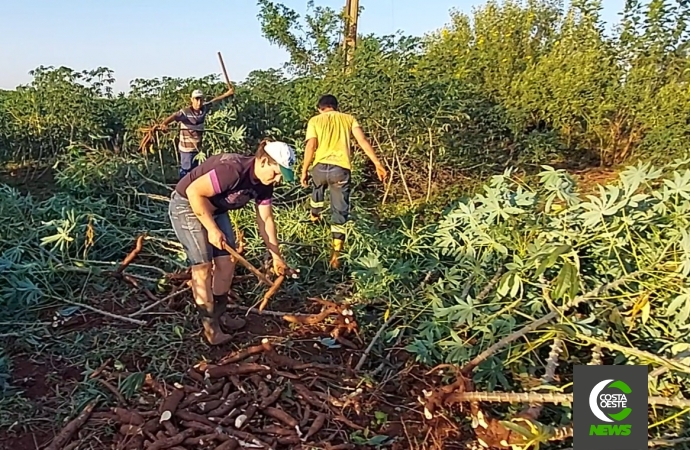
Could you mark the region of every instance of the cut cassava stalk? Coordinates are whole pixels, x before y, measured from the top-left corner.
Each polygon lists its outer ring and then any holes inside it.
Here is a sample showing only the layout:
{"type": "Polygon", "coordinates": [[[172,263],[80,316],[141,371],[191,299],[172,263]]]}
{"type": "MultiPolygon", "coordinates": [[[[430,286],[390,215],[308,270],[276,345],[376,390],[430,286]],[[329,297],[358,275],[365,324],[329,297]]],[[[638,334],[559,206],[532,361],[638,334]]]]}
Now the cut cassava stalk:
{"type": "MultiPolygon", "coordinates": [[[[573,400],[573,394],[569,393],[562,394],[558,393],[511,393],[467,392],[458,392],[449,396],[447,403],[472,402],[515,403],[542,403],[565,404],[572,404],[573,400]]],[[[661,406],[682,408],[686,408],[690,407],[690,400],[686,399],[682,399],[653,396],[648,398],[648,404],[652,406],[661,406]]]]}
{"type": "Polygon", "coordinates": [[[379,329],[368,346],[363,353],[354,369],[356,373],[361,369],[369,354],[378,340],[391,322],[398,316],[398,310],[389,317],[379,329]]]}
{"type": "Polygon", "coordinates": [[[631,355],[644,360],[652,361],[668,369],[690,374],[690,367],[678,361],[676,361],[653,354],[639,349],[627,347],[617,344],[578,334],[577,338],[591,344],[595,344],[596,346],[618,351],[627,355],[631,355]]]}
{"type": "Polygon", "coordinates": [[[573,298],[567,305],[555,309],[541,318],[534,321],[517,331],[502,339],[477,356],[463,367],[462,372],[465,375],[469,375],[477,366],[512,342],[520,338],[533,331],[569,310],[576,307],[580,304],[598,296],[627,282],[642,274],[644,271],[638,270],[622,277],[615,281],[603,285],[583,295],[573,298]]]}
{"type": "Polygon", "coordinates": [[[223,249],[229,253],[235,260],[241,264],[251,272],[262,282],[272,288],[273,283],[267,278],[257,269],[243,257],[238,253],[231,247],[225,243],[223,243],[223,249]]]}
{"type": "Polygon", "coordinates": [[[51,443],[45,450],[60,450],[70,441],[75,432],[79,430],[89,418],[90,415],[97,404],[97,400],[93,400],[88,404],[86,406],[78,416],[67,424],[55,437],[51,443]]]}
{"type": "Polygon", "coordinates": [[[63,298],[58,297],[54,297],[56,299],[72,305],[80,307],[104,316],[110,318],[129,323],[142,326],[146,325],[148,323],[146,321],[134,319],[127,317],[111,313],[104,311],[83,303],[76,302],[63,298]]]}
{"type": "MultiPolygon", "coordinates": [[[[541,381],[543,387],[551,384],[554,379],[559,360],[559,356],[562,351],[562,344],[563,342],[560,338],[556,337],[551,347],[544,374],[541,381]]],[[[535,404],[530,406],[523,414],[533,420],[537,420],[543,408],[543,404],[535,404]]]]}

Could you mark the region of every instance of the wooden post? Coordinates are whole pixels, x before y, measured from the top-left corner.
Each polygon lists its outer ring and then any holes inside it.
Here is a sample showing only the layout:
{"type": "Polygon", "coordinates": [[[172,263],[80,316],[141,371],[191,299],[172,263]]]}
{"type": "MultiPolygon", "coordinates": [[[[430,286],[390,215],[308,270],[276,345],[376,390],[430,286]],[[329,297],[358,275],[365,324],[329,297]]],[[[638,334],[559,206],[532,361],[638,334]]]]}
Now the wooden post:
{"type": "Polygon", "coordinates": [[[344,44],[346,55],[346,68],[349,72],[351,68],[351,61],[353,57],[356,46],[359,8],[359,0],[346,0],[346,26],[344,40],[344,44]]]}

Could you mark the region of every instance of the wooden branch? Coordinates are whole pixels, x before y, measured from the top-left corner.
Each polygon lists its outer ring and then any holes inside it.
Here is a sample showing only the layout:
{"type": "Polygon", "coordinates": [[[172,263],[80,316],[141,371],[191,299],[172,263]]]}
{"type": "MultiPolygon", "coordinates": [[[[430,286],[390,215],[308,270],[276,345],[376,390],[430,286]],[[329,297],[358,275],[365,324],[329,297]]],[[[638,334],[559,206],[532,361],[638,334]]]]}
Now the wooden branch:
{"type": "Polygon", "coordinates": [[[100,383],[102,385],[115,396],[121,406],[126,406],[127,404],[126,400],[124,398],[117,388],[108,382],[102,379],[98,378],[95,380],[100,383]]]}
{"type": "Polygon", "coordinates": [[[142,308],[139,310],[129,315],[130,318],[138,316],[143,314],[149,311],[159,305],[169,300],[190,290],[190,286],[170,294],[162,299],[158,300],[152,304],[142,308]]]}
{"type": "Polygon", "coordinates": [[[236,251],[227,244],[223,244],[223,248],[241,264],[256,276],[260,281],[264,283],[270,287],[273,287],[273,283],[267,278],[257,269],[236,251]]]}
{"type": "Polygon", "coordinates": [[[148,324],[146,321],[134,319],[127,317],[111,313],[101,310],[82,303],[76,302],[62,298],[55,297],[66,303],[83,308],[102,315],[111,318],[141,326],[148,324]]]}
{"type": "Polygon", "coordinates": [[[396,159],[398,164],[400,176],[403,183],[404,188],[407,194],[410,205],[413,205],[413,200],[407,184],[406,181],[404,174],[403,167],[400,160],[398,155],[396,153],[396,159]]]}
{"type": "Polygon", "coordinates": [[[374,346],[383,333],[391,322],[398,316],[399,311],[397,311],[391,315],[379,329],[370,343],[363,353],[354,369],[356,372],[360,370],[374,346]]]}
{"type": "Polygon", "coordinates": [[[621,285],[630,280],[642,274],[642,271],[635,271],[615,281],[603,285],[583,295],[575,297],[567,304],[550,312],[541,318],[530,323],[519,330],[504,338],[481,353],[463,367],[462,372],[465,375],[469,375],[474,368],[512,342],[535,330],[545,324],[562,314],[584,302],[585,302],[621,285]]]}
{"type": "Polygon", "coordinates": [[[218,57],[221,65],[225,80],[230,90],[232,87],[223,59],[220,50],[218,53],[218,57]]]}

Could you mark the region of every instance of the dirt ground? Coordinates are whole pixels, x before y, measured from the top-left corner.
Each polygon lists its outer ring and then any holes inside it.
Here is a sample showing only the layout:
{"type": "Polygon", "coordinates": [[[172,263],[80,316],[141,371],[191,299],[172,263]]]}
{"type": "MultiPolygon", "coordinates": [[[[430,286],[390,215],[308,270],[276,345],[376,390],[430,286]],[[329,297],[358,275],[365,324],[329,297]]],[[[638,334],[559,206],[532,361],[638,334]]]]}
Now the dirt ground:
{"type": "MultiPolygon", "coordinates": [[[[354,333],[346,336],[344,344],[331,344],[332,348],[325,348],[321,341],[330,337],[328,321],[312,325],[302,325],[286,322],[281,316],[249,314],[231,308],[228,315],[243,318],[248,322],[242,330],[234,332],[232,343],[213,348],[204,344],[195,330],[191,328],[184,344],[192,353],[174,363],[180,372],[187,372],[181,381],[184,386],[205,386],[189,378],[189,365],[193,361],[209,364],[218,361],[241,348],[258,345],[266,338],[272,342],[280,355],[307,365],[316,365],[316,370],[292,371],[299,375],[299,380],[291,382],[308,384],[311,389],[332,394],[336,392],[347,393],[359,387],[364,391],[354,403],[337,409],[351,426],[330,419],[322,430],[312,438],[333,444],[358,443],[355,448],[376,448],[362,443],[375,436],[392,438],[392,443],[385,448],[400,449],[432,448],[447,449],[462,448],[457,423],[443,419],[428,423],[424,418],[418,396],[423,396],[422,390],[429,387],[427,379],[402,348],[390,348],[387,360],[371,353],[366,365],[370,369],[382,366],[376,378],[355,374],[353,370],[368,344],[354,333]]],[[[64,423],[56,423],[56,417],[65,418],[65,399],[81,396],[91,380],[86,367],[72,366],[56,352],[26,353],[11,345],[9,351],[12,369],[10,385],[22,392],[23,403],[18,406],[34,412],[26,423],[15,423],[8,429],[0,431],[0,450],[30,450],[42,448],[51,442],[64,423]]],[[[57,327],[56,335],[65,340],[78,333],[114,327],[124,333],[137,331],[137,326],[112,320],[97,314],[87,313],[73,316],[57,327]]],[[[97,418],[89,421],[73,436],[72,443],[82,442],[77,449],[117,448],[117,425],[97,418]]],[[[151,366],[151,358],[136,347],[126,353],[112,356],[124,367],[115,368],[108,366],[99,377],[113,386],[122,386],[122,379],[128,374],[144,371],[151,366]]],[[[143,386],[124,406],[114,394],[106,390],[100,392],[100,401],[95,410],[102,415],[115,406],[141,411],[155,411],[161,402],[143,386]]],[[[133,295],[127,300],[100,299],[99,308],[126,317],[148,301],[133,295]]],[[[318,313],[320,306],[316,303],[300,304],[294,301],[277,299],[268,306],[273,311],[318,313]]],[[[162,314],[189,315],[190,296],[188,292],[155,310],[162,314]]],[[[291,401],[281,399],[279,403],[284,411],[295,414],[291,401]]],[[[72,403],[68,418],[73,418],[80,410],[72,403]]],[[[327,446],[304,447],[294,445],[275,448],[332,448],[327,446]]],[[[271,365],[271,361],[262,356],[258,362],[271,365]]],[[[46,310],[44,320],[48,320],[54,312],[46,310]]],[[[187,317],[195,326],[199,326],[196,319],[187,317]]],[[[186,283],[180,282],[176,289],[183,289],[186,283]]],[[[240,299],[237,304],[251,306],[240,299]]],[[[155,380],[159,374],[148,372],[155,380]]]]}

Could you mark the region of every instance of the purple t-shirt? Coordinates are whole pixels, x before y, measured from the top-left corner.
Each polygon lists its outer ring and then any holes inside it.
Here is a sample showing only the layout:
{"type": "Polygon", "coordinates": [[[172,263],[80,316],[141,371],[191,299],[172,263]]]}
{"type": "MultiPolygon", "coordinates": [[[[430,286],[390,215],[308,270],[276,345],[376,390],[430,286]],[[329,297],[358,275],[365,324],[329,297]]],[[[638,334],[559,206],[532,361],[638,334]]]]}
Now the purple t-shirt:
{"type": "Polygon", "coordinates": [[[255,200],[258,205],[271,204],[273,192],[273,185],[264,185],[254,174],[254,167],[255,157],[228,153],[211,156],[192,170],[180,180],[176,186],[177,193],[187,199],[186,191],[191,182],[209,173],[213,187],[214,194],[209,200],[216,209],[216,213],[225,212],[242,208],[251,200],[255,200]]]}

